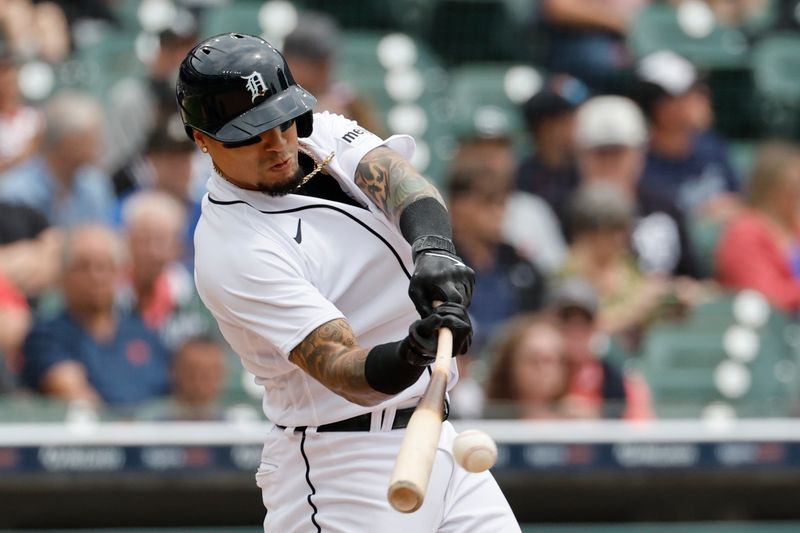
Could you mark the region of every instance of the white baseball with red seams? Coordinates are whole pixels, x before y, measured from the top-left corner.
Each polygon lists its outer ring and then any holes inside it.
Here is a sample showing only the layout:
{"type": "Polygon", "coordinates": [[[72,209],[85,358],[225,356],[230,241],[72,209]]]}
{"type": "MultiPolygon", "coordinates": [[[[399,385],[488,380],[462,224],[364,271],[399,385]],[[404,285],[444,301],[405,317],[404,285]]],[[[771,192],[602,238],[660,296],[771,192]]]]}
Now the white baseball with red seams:
{"type": "MultiPolygon", "coordinates": [[[[468,474],[456,468],[450,449],[456,431],[445,421],[426,503],[419,512],[405,515],[390,508],[386,496],[389,479],[404,430],[391,428],[396,410],[416,405],[429,380],[425,371],[415,385],[373,408],[360,406],[335,394],[288,360],[290,352],[313,330],[334,319],[346,318],[362,347],[403,339],[418,315],[407,293],[412,263],[410,247],[397,227],[364,194],[353,181],[356,167],[367,152],[383,144],[409,159],[414,149],[413,139],[402,134],[383,140],[339,115],[315,113],[313,134],[299,143],[320,162],[335,153],[324,169],[359,206],[298,194],[277,197],[238,188],[217,175],[211,176],[195,236],[195,276],[199,294],[217,321],[223,334],[248,370],[264,388],[263,411],[277,425],[267,437],[257,478],[267,510],[264,531],[387,532],[449,531],[498,533],[520,531],[508,504],[490,474],[468,474]],[[371,417],[370,432],[317,432],[315,427],[365,414],[371,417]]],[[[452,365],[450,387],[457,382],[456,365],[452,365]]]]}

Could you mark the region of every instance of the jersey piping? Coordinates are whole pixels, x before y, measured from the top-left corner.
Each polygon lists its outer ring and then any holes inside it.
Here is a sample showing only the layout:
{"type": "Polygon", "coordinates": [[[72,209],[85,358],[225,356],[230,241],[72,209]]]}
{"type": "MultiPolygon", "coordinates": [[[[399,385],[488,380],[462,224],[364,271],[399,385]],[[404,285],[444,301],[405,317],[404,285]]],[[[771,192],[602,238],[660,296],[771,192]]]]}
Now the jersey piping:
{"type": "Polygon", "coordinates": [[[242,200],[224,201],[218,200],[214,198],[209,194],[208,199],[211,203],[222,206],[240,204],[246,205],[263,214],[287,214],[312,209],[329,209],[344,215],[361,226],[378,239],[391,251],[406,277],[410,279],[411,275],[405,266],[399,254],[387,240],[361,220],[344,210],[334,206],[323,204],[314,204],[305,206],[301,206],[284,210],[272,211],[261,210],[242,200]]]}

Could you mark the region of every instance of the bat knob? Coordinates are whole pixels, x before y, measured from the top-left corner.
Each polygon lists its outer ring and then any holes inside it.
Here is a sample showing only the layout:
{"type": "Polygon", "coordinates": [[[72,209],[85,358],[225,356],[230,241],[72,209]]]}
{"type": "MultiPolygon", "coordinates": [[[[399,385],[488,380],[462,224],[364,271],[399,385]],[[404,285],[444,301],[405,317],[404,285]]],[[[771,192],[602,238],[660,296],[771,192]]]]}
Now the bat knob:
{"type": "Polygon", "coordinates": [[[423,501],[423,497],[422,492],[418,486],[412,483],[405,481],[398,481],[390,486],[388,495],[388,499],[394,509],[400,512],[407,513],[415,512],[421,505],[423,501]]]}

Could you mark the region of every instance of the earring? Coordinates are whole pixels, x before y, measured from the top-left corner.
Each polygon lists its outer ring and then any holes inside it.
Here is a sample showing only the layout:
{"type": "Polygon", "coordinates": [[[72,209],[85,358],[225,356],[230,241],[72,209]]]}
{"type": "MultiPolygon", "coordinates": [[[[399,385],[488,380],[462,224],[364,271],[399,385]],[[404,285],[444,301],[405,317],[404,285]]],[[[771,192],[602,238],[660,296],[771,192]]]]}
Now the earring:
{"type": "Polygon", "coordinates": [[[204,145],[201,149],[202,152],[204,153],[208,153],[208,148],[205,146],[204,145]]]}

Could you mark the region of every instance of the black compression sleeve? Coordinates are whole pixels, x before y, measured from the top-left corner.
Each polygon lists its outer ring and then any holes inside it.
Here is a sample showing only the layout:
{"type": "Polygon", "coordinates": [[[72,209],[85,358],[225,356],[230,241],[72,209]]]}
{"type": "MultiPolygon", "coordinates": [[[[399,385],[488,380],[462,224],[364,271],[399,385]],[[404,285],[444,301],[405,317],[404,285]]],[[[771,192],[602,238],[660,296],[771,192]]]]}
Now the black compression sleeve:
{"type": "Polygon", "coordinates": [[[452,231],[447,211],[441,203],[432,197],[426,197],[415,201],[405,207],[400,217],[399,224],[402,235],[406,238],[407,242],[411,243],[424,236],[436,236],[452,240],[452,231]]]}
{"type": "Polygon", "coordinates": [[[373,389],[386,394],[394,395],[404,390],[415,383],[424,370],[424,366],[410,365],[402,355],[408,348],[408,339],[375,346],[369,352],[365,361],[365,377],[367,382],[373,389]]]}

